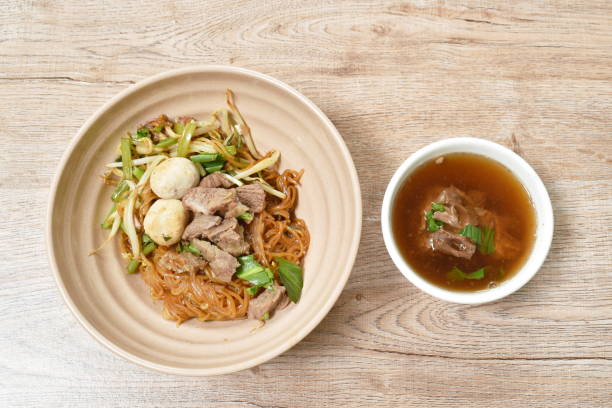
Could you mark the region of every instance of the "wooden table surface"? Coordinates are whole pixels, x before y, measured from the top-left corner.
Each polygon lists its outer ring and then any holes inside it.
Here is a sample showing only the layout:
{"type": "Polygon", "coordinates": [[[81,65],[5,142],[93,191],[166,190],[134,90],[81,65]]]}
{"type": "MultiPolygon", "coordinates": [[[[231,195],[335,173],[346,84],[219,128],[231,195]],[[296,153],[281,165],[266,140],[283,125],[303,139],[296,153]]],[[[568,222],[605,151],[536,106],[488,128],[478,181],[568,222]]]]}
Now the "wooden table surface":
{"type": "Polygon", "coordinates": [[[209,1],[0,1],[0,5],[0,206],[5,217],[0,229],[0,366],[0,406],[287,407],[401,406],[438,407],[612,407],[612,74],[612,4],[609,0],[489,1],[209,1]],[[45,254],[44,229],[49,186],[62,154],[80,126],[104,102],[133,83],[160,71],[198,64],[223,64],[245,67],[275,76],[311,98],[334,122],[350,149],[362,183],[364,218],[358,259],[343,294],[325,320],[297,346],[264,365],[236,374],[210,378],[183,378],[151,372],[122,360],[93,340],[70,314],[55,285],[45,254]],[[399,274],[385,251],[380,230],[379,211],[384,190],[395,168],[411,153],[430,142],[453,136],[483,137],[513,148],[537,170],[548,188],[555,211],[555,234],[550,254],[539,274],[520,291],[497,303],[480,306],[451,305],[422,294],[399,274]]]}

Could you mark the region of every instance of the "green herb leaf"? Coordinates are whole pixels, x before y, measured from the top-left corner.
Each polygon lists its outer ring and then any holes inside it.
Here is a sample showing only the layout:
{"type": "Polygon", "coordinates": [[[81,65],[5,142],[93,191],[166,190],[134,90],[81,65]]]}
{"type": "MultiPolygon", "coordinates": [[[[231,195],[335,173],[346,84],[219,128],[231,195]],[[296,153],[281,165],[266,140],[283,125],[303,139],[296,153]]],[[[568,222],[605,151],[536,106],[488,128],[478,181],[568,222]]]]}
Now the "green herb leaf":
{"type": "Polygon", "coordinates": [[[270,320],[269,319],[270,317],[269,312],[265,312],[264,315],[263,315],[261,320],[264,321],[270,320]]]}
{"type": "Polygon", "coordinates": [[[151,136],[150,131],[148,128],[142,127],[144,128],[139,128],[136,133],[136,139],[138,139],[151,136]]]}
{"type": "Polygon", "coordinates": [[[434,212],[445,212],[446,210],[445,206],[443,204],[432,202],[431,206],[434,212]]]}
{"type": "Polygon", "coordinates": [[[426,217],[427,229],[430,232],[434,232],[439,230],[443,224],[442,222],[433,218],[434,211],[430,210],[426,213],[426,217]]]}
{"type": "Polygon", "coordinates": [[[485,274],[485,269],[484,267],[470,273],[465,273],[457,267],[453,267],[451,271],[446,274],[447,279],[454,281],[461,281],[467,279],[473,279],[475,280],[484,278],[485,274]]]}
{"type": "Polygon", "coordinates": [[[273,282],[274,276],[270,269],[265,268],[254,259],[254,255],[248,255],[237,258],[240,264],[235,275],[239,278],[250,282],[251,284],[261,286],[269,285],[273,282]]]}
{"type": "Polygon", "coordinates": [[[495,250],[495,230],[492,228],[484,227],[483,230],[482,242],[479,246],[479,251],[483,254],[492,254],[495,250]]]}
{"type": "Polygon", "coordinates": [[[246,292],[251,296],[255,296],[257,293],[260,287],[259,285],[255,285],[257,286],[253,286],[246,289],[246,292]]]}
{"type": "Polygon", "coordinates": [[[280,257],[275,257],[275,259],[278,263],[278,271],[280,279],[286,289],[289,299],[295,303],[299,301],[303,287],[303,279],[302,268],[298,265],[280,257]]]}
{"type": "Polygon", "coordinates": [[[470,224],[467,224],[459,233],[459,234],[468,238],[473,242],[478,245],[482,244],[481,243],[481,232],[480,228],[470,224]]]}
{"type": "Polygon", "coordinates": [[[170,236],[165,236],[164,234],[163,239],[166,241],[168,241],[172,239],[172,237],[170,236]]]}

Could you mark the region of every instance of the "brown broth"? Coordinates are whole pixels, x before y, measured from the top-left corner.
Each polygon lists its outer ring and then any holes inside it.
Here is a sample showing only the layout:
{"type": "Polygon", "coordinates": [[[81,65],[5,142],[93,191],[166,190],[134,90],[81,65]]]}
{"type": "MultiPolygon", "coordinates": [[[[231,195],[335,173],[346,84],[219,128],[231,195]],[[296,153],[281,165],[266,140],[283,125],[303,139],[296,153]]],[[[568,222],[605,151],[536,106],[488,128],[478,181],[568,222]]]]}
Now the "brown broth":
{"type": "Polygon", "coordinates": [[[533,206],[526,190],[511,172],[503,166],[492,160],[475,154],[457,153],[443,156],[443,163],[437,164],[435,159],[427,162],[416,169],[399,189],[392,210],[392,231],[401,254],[418,275],[437,286],[456,291],[476,291],[493,287],[513,276],[523,264],[531,251],[535,237],[535,216],[533,206]],[[466,192],[475,191],[484,192],[486,199],[482,207],[504,218],[504,229],[518,244],[519,249],[515,256],[505,260],[498,254],[483,255],[477,250],[470,260],[435,252],[425,244],[429,233],[424,227],[424,212],[442,189],[452,185],[466,192]],[[484,279],[449,280],[446,275],[455,266],[467,273],[486,267],[484,279]]]}

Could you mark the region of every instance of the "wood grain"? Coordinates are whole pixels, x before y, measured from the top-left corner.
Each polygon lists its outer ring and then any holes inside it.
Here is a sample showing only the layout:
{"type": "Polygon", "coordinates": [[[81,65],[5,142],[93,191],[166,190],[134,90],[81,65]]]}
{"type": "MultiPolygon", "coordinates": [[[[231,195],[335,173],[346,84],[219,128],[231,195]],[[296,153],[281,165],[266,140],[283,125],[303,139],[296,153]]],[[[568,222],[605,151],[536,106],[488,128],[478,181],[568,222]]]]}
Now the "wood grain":
{"type": "Polygon", "coordinates": [[[347,1],[135,1],[5,1],[0,1],[0,203],[6,218],[0,229],[0,306],[6,313],[0,324],[0,406],[318,407],[355,406],[612,407],[612,176],[612,4],[608,1],[347,1]],[[216,378],[181,378],[149,372],[117,358],[93,340],[68,312],[55,286],[45,256],[44,228],[48,189],[60,157],[79,126],[106,100],[132,83],[163,70],[196,64],[230,64],[258,70],[289,83],[314,101],[336,124],[354,157],[363,191],[364,225],[358,259],[345,291],[326,319],[305,340],[280,357],[248,371],[216,378]],[[421,293],[399,274],[386,254],[380,231],[379,214],[384,189],[394,170],[410,153],[432,141],[452,136],[480,136],[513,148],[537,170],[550,192],[555,212],[555,236],[549,258],[537,276],[519,292],[497,303],[475,307],[446,304],[421,293]]]}

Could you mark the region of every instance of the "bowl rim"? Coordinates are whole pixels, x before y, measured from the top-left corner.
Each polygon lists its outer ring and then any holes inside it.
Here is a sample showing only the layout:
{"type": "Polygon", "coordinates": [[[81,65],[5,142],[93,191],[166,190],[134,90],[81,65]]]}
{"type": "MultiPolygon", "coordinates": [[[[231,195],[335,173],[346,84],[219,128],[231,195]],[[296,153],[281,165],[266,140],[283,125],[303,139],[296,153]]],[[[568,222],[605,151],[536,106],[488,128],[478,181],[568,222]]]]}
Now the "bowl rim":
{"type": "Polygon", "coordinates": [[[410,282],[426,293],[436,298],[453,303],[478,305],[499,300],[517,291],[535,276],[547,257],[552,241],[554,229],[554,220],[552,204],[544,183],[532,167],[521,157],[511,150],[497,143],[485,139],[468,137],[458,137],[440,140],[427,145],[410,155],[397,169],[389,182],[384,195],[381,211],[381,225],[385,246],[395,265],[410,282]],[[440,155],[453,153],[464,153],[481,155],[507,168],[518,180],[529,194],[536,216],[536,226],[534,243],[531,252],[520,269],[515,275],[495,288],[472,292],[453,291],[436,286],[423,278],[414,271],[399,251],[394,238],[391,224],[392,208],[396,195],[407,177],[424,163],[440,155]]]}
{"type": "Polygon", "coordinates": [[[47,256],[55,282],[65,303],[76,319],[94,339],[118,356],[146,368],[162,373],[186,376],[208,376],[226,374],[247,369],[263,363],[287,351],[309,334],[324,318],[336,302],[344,288],[353,269],[359,246],[362,227],[362,207],[361,190],[357,172],[352,157],[344,140],[330,119],[308,98],[289,85],[266,74],[240,67],[221,65],[196,65],[161,72],[143,79],[122,90],[101,106],[86,120],[69,143],[58,165],[50,186],[46,217],[46,226],[45,231],[47,256]],[[315,114],[338,143],[344,161],[348,164],[351,182],[354,189],[353,199],[356,207],[354,222],[356,232],[349,242],[348,252],[350,260],[333,291],[313,319],[277,347],[250,359],[235,364],[212,368],[181,368],[153,362],[135,355],[118,346],[108,339],[89,322],[76,306],[66,288],[60,274],[52,238],[52,215],[58,199],[57,192],[60,180],[66,165],[77,144],[99,117],[115,104],[127,96],[158,81],[188,74],[208,72],[232,73],[261,80],[279,88],[296,98],[315,114]]]}

